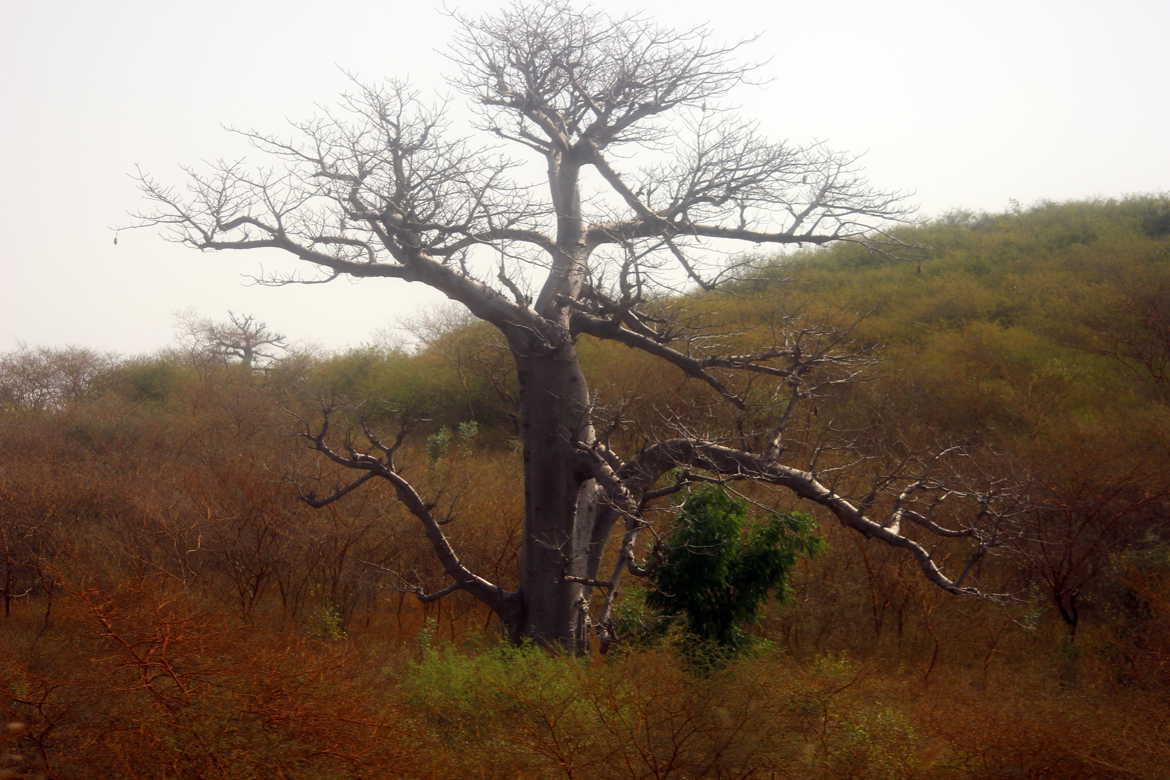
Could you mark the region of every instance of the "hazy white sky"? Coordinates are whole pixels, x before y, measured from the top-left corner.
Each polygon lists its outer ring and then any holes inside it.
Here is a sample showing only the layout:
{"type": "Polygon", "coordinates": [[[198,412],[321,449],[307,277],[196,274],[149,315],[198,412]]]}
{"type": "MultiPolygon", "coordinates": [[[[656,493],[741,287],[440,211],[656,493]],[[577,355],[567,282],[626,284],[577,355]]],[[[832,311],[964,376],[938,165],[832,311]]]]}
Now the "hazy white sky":
{"type": "MultiPolygon", "coordinates": [[[[440,3],[342,0],[210,0],[181,4],[155,0],[8,2],[0,9],[1,145],[3,151],[0,348],[70,344],[131,354],[171,344],[175,311],[189,309],[218,318],[230,310],[254,314],[296,341],[334,348],[356,345],[439,298],[422,287],[386,280],[276,289],[247,286],[242,275],[258,271],[261,260],[252,254],[203,254],[164,242],[149,231],[123,233],[116,247],[109,229],[142,204],[129,174],[138,163],[161,179],[181,182],[177,164],[240,155],[246,149],[220,125],[280,130],[286,118],[304,119],[347,87],[342,68],[369,80],[397,74],[440,92],[448,65],[440,54],[452,29],[440,3]]],[[[761,34],[752,54],[770,58],[771,84],[740,100],[775,136],[800,141],[824,138],[837,148],[863,152],[871,180],[882,188],[912,190],[925,216],[958,207],[1001,211],[1010,203],[1170,191],[1169,4],[1165,0],[1055,1],[840,0],[834,3],[654,0],[639,5],[660,22],[707,23],[725,40],[761,34]]],[[[499,2],[449,0],[450,7],[478,13],[500,6],[499,2]]],[[[625,10],[635,6],[617,0],[600,0],[595,8],[625,10]]],[[[266,269],[281,268],[279,259],[263,258],[266,269]]]]}

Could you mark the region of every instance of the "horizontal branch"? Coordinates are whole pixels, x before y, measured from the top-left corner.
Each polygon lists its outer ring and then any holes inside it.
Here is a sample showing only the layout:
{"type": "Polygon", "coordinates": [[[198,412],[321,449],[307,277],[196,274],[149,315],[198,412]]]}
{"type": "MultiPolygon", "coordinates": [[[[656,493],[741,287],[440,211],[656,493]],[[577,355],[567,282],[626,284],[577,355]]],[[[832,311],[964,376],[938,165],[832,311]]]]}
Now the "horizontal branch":
{"type": "Polygon", "coordinates": [[[632,348],[638,349],[673,364],[687,375],[702,380],[739,409],[747,408],[743,400],[733,393],[716,377],[705,370],[706,366],[702,360],[693,358],[651,338],[624,327],[619,322],[590,315],[583,312],[574,312],[571,321],[571,329],[574,334],[585,334],[601,339],[616,341],[632,348]]]}
{"type": "Polygon", "coordinates": [[[841,232],[823,233],[778,231],[772,232],[720,225],[667,220],[659,217],[651,217],[618,222],[598,223],[590,226],[586,233],[586,242],[592,246],[624,242],[646,238],[688,236],[735,240],[760,244],[795,245],[822,245],[841,240],[846,237],[841,232]]]}
{"type": "Polygon", "coordinates": [[[300,499],[313,508],[322,508],[335,502],[375,477],[377,473],[371,470],[346,486],[337,489],[327,496],[319,498],[314,491],[300,492],[300,499]]]}
{"type": "MultiPolygon", "coordinates": [[[[953,580],[945,575],[931,554],[922,544],[899,533],[894,526],[886,526],[869,518],[857,505],[823,484],[812,473],[774,462],[769,462],[756,454],[712,443],[685,439],[674,439],[652,445],[626,464],[621,475],[631,492],[644,492],[667,470],[682,465],[705,469],[716,473],[742,476],[753,480],[785,487],[801,498],[826,508],[844,525],[862,534],[911,553],[925,576],[933,583],[947,592],[959,595],[971,595],[997,599],[1003,597],[960,585],[962,580],[953,580]]],[[[943,532],[943,536],[974,535],[943,532]]]]}
{"type": "MultiPolygon", "coordinates": [[[[393,590],[414,595],[422,603],[429,603],[437,601],[446,596],[458,591],[465,589],[465,582],[455,582],[437,591],[427,592],[421,585],[403,582],[400,586],[392,586],[393,590]]],[[[394,575],[400,579],[404,579],[399,573],[379,564],[368,561],[360,561],[365,565],[383,572],[394,575]]]]}

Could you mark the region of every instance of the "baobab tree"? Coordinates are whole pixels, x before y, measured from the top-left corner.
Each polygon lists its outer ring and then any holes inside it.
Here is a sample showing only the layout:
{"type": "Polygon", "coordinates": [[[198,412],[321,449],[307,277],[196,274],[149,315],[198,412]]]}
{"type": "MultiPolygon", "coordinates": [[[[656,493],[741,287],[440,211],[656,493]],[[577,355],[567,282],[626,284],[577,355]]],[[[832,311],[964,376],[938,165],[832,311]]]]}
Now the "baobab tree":
{"type": "Polygon", "coordinates": [[[199,351],[228,362],[237,361],[246,368],[250,369],[268,365],[279,359],[281,352],[288,350],[288,344],[285,336],[273,330],[264,322],[249,314],[239,314],[228,311],[228,320],[219,322],[190,316],[181,316],[179,323],[181,330],[194,342],[195,348],[199,351]]]}
{"type": "MultiPolygon", "coordinates": [[[[458,32],[449,52],[455,89],[469,100],[482,141],[452,136],[442,108],[430,106],[403,82],[356,86],[336,110],[294,126],[291,136],[237,130],[277,164],[253,170],[234,162],[191,173],[185,190],[140,177],[150,205],[140,224],[166,227],[184,243],[201,250],[281,250],[301,262],[307,273],[273,283],[318,282],[344,277],[397,279],[435,288],[502,333],[515,365],[523,456],[524,522],[516,589],[489,582],[465,565],[443,532],[443,521],[395,461],[404,437],[365,429],[364,448],[330,439],[328,421],[304,430],[311,447],[362,475],[329,496],[306,496],[316,506],[336,501],[367,480],[385,480],[419,522],[450,584],[421,599],[467,590],[497,613],[512,635],[581,650],[591,630],[611,641],[610,612],[623,572],[643,573],[636,556],[649,502],[696,479],[750,479],[778,486],[822,507],[851,529],[913,555],[926,578],[953,594],[980,594],[964,581],[972,565],[949,577],[928,547],[909,533],[968,538],[976,559],[995,540],[982,524],[943,528],[934,513],[948,492],[931,476],[929,459],[919,468],[896,468],[855,501],[839,493],[812,455],[799,466],[784,461],[795,410],[825,383],[841,381],[855,370],[838,334],[805,326],[777,330],[774,344],[730,351],[671,317],[671,292],[687,286],[711,290],[737,277],[727,246],[812,246],[874,239],[883,224],[908,214],[902,196],[871,187],[856,169],[856,159],[816,144],[775,143],[725,105],[760,69],[741,60],[744,44],[717,44],[705,28],[672,31],[637,15],[615,18],[575,4],[518,3],[484,18],[455,14],[458,32]],[[613,341],[663,361],[706,388],[727,407],[726,425],[699,432],[678,417],[673,434],[622,446],[621,415],[606,415],[595,403],[576,349],[581,337],[613,341]],[[506,156],[507,149],[544,163],[545,175],[525,181],[525,160],[506,156]],[[762,415],[753,401],[763,397],[772,416],[762,415]]],[[[980,507],[972,517],[988,518],[989,497],[967,493],[980,507]]]]}

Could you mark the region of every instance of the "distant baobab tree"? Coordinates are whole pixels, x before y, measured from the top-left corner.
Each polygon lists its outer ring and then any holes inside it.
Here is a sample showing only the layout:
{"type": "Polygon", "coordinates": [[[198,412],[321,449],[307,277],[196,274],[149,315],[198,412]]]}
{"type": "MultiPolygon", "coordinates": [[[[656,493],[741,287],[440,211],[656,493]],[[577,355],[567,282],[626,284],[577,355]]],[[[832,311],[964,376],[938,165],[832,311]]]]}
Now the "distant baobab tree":
{"type": "Polygon", "coordinates": [[[249,369],[261,367],[279,359],[282,353],[289,347],[285,336],[272,330],[266,323],[249,314],[238,314],[229,311],[227,321],[216,321],[183,315],[179,317],[180,328],[194,343],[197,350],[230,362],[238,362],[249,369]]]}

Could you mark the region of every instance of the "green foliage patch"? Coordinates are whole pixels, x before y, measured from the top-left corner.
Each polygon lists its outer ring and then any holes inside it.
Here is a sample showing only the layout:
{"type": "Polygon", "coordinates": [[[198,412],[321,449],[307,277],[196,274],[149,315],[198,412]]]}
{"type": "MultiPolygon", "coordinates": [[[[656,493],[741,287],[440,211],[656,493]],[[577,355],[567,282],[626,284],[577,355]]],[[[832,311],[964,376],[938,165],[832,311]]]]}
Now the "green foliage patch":
{"type": "Polygon", "coordinates": [[[578,660],[552,654],[532,644],[517,646],[494,644],[468,651],[449,645],[434,648],[424,630],[421,658],[410,666],[403,681],[403,690],[408,704],[416,711],[423,713],[429,727],[448,743],[510,741],[508,736],[516,731],[545,729],[548,719],[566,721],[585,716],[586,704],[582,693],[583,671],[578,660]]]}
{"type": "Polygon", "coordinates": [[[653,587],[646,595],[646,605],[666,615],[683,617],[687,632],[702,643],[710,643],[727,652],[744,648],[750,640],[744,629],[756,620],[769,595],[775,592],[782,600],[790,594],[789,575],[800,556],[818,554],[824,542],[812,533],[815,524],[810,516],[797,513],[773,513],[749,522],[747,502],[731,496],[720,487],[710,486],[696,490],[686,499],[673,531],[662,548],[651,576],[653,587]]]}

